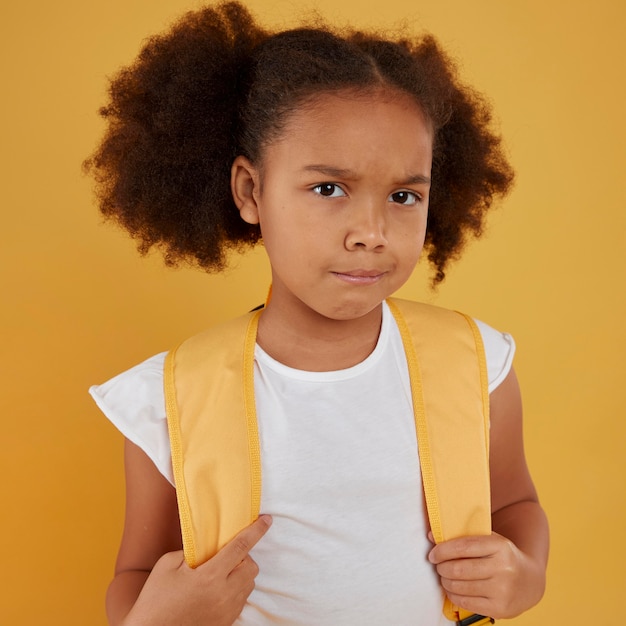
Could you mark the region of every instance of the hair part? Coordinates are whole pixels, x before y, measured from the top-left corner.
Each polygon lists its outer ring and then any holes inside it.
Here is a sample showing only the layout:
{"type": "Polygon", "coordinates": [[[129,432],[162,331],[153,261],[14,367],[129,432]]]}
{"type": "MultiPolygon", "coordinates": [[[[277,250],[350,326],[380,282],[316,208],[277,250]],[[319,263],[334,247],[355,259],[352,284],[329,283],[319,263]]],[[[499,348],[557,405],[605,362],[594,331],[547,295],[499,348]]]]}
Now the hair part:
{"type": "Polygon", "coordinates": [[[156,246],[162,250],[167,264],[191,263],[211,272],[223,270],[229,249],[242,250],[260,241],[259,227],[242,221],[230,193],[230,167],[239,154],[261,167],[265,146],[279,138],[292,112],[323,93],[375,91],[386,88],[406,93],[419,105],[434,130],[433,171],[425,249],[435,270],[434,284],[444,279],[447,262],[458,257],[469,236],[481,236],[486,213],[495,199],[509,191],[514,177],[498,136],[492,129],[490,108],[479,94],[459,82],[454,65],[430,35],[392,40],[359,31],[335,31],[329,27],[303,28],[271,33],[257,25],[247,10],[237,2],[227,2],[185,14],[168,32],[150,38],[134,63],[122,69],[109,85],[110,102],[99,111],[109,125],[103,140],[84,168],[94,176],[101,213],[123,226],[138,242],[142,254],[156,246]]]}

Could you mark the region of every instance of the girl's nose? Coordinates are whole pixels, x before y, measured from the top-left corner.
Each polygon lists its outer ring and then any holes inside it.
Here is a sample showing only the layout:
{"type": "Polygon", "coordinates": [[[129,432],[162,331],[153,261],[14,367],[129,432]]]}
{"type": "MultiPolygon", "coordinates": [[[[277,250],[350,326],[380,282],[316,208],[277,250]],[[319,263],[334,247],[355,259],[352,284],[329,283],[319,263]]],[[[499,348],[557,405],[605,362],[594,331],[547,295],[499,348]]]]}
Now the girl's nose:
{"type": "Polygon", "coordinates": [[[362,249],[367,250],[373,250],[383,247],[387,245],[385,217],[383,210],[371,204],[372,205],[363,205],[351,212],[349,225],[345,240],[345,245],[348,250],[362,249]]]}

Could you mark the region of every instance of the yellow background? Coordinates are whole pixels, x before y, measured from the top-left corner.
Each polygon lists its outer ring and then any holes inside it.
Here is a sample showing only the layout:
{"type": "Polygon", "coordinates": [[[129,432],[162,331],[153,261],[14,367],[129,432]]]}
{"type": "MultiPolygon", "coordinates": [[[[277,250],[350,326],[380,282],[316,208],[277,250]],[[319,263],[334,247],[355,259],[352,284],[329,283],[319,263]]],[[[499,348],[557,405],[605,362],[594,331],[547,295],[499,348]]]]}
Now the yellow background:
{"type": "MultiPolygon", "coordinates": [[[[262,301],[269,276],[261,250],[243,258],[227,276],[208,277],[196,272],[165,270],[156,256],[142,261],[125,235],[102,224],[79,166],[103,130],[95,111],[103,103],[107,76],[134,56],[143,37],[167,25],[181,11],[195,6],[191,0],[110,0],[96,3],[74,0],[3,3],[0,12],[0,82],[1,270],[0,343],[2,513],[0,517],[0,623],[8,625],[104,625],[103,594],[112,570],[123,516],[122,438],[88,399],[87,389],[215,321],[246,310],[262,301]]],[[[400,293],[464,310],[514,335],[518,343],[517,366],[525,394],[527,454],[553,530],[548,592],[541,605],[513,623],[544,626],[618,623],[626,587],[626,543],[624,382],[626,233],[625,150],[626,5],[621,0],[585,2],[530,0],[318,1],[316,5],[293,0],[253,0],[249,5],[269,24],[287,25],[313,5],[331,20],[388,27],[405,18],[411,28],[431,30],[461,63],[464,77],[491,96],[518,176],[515,192],[492,218],[486,240],[472,246],[436,295],[429,292],[421,270],[400,293]]]]}

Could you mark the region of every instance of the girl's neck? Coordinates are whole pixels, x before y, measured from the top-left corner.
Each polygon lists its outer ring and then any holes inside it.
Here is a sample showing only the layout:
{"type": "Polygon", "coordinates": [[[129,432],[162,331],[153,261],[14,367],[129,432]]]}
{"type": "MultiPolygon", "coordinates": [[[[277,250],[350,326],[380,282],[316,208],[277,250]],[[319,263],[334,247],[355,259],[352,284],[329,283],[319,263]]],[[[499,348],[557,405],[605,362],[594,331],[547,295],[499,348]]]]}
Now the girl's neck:
{"type": "Polygon", "coordinates": [[[305,307],[295,315],[278,304],[271,301],[262,313],[259,322],[257,341],[261,348],[273,358],[289,367],[309,371],[331,371],[349,368],[361,362],[369,356],[376,346],[382,322],[382,304],[378,305],[374,310],[359,318],[347,320],[335,320],[324,317],[305,307]]]}

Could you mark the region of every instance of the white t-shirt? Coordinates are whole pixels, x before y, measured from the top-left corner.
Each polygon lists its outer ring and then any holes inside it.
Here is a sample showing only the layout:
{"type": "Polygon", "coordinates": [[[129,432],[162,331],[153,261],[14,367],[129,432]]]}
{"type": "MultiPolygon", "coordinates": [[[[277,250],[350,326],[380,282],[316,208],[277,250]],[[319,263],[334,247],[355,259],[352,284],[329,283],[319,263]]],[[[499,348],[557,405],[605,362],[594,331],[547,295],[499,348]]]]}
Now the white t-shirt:
{"type": "MultiPolygon", "coordinates": [[[[260,569],[255,588],[237,623],[242,626],[272,624],[319,626],[435,626],[448,623],[441,614],[443,597],[435,570],[426,559],[431,546],[427,538],[428,525],[423,498],[408,372],[402,343],[395,321],[385,304],[380,336],[376,348],[366,360],[349,369],[327,372],[308,372],[286,367],[255,347],[255,391],[262,463],[261,512],[273,515],[272,527],[251,553],[260,569]]],[[[90,391],[98,405],[126,437],[141,447],[168,480],[173,481],[163,395],[164,352],[90,391]]],[[[490,391],[499,385],[510,369],[514,351],[513,339],[479,322],[486,349],[490,391]]]]}

